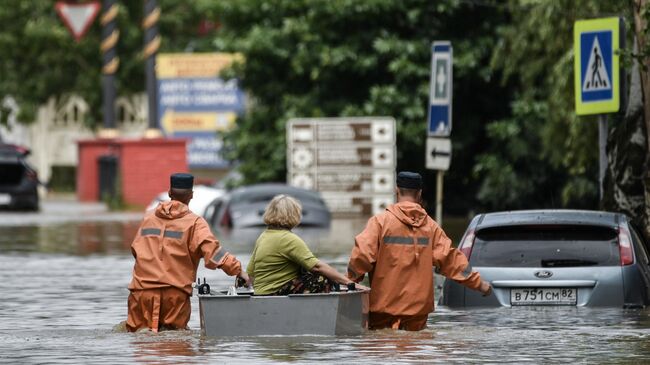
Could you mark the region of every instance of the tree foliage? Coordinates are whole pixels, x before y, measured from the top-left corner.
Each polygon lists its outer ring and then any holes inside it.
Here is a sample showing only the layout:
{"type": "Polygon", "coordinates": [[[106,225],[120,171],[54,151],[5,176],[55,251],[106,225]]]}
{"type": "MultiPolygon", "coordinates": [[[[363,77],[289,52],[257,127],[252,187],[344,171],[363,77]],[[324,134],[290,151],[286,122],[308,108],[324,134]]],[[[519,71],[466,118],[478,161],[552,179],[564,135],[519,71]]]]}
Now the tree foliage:
{"type": "Polygon", "coordinates": [[[598,207],[598,156],[597,123],[595,117],[577,117],[574,112],[573,71],[573,27],[576,20],[623,13],[627,4],[616,0],[595,1],[591,0],[568,0],[546,1],[512,0],[506,4],[511,20],[500,25],[498,33],[499,42],[492,59],[492,65],[503,72],[504,79],[514,83],[516,96],[511,102],[511,116],[487,126],[491,149],[480,157],[474,171],[476,178],[480,180],[479,200],[491,209],[562,207],[593,208],[598,207]]]}
{"type": "MultiPolygon", "coordinates": [[[[226,139],[230,157],[238,161],[246,182],[284,181],[286,172],[285,124],[291,117],[392,116],[398,121],[398,169],[425,171],[425,196],[433,194],[434,173],[423,170],[430,67],[430,45],[433,40],[451,40],[454,50],[453,160],[451,169],[445,176],[445,208],[452,214],[470,210],[555,207],[594,208],[598,205],[598,166],[597,127],[594,117],[576,117],[573,111],[573,23],[578,19],[622,14],[633,31],[642,38],[640,52],[626,51],[627,59],[648,66],[647,0],[588,0],[497,0],[249,0],[227,1],[197,0],[158,0],[162,11],[160,22],[161,52],[222,51],[243,53],[245,61],[228,71],[227,77],[238,77],[251,98],[250,107],[226,139]]],[[[0,8],[0,96],[11,95],[19,101],[24,122],[32,121],[37,107],[50,97],[78,93],[92,105],[88,125],[95,126],[101,122],[101,82],[100,26],[97,20],[83,39],[76,44],[54,11],[54,2],[35,0],[5,0],[0,8]]],[[[143,1],[120,1],[118,54],[121,61],[116,83],[120,95],[144,90],[144,63],[141,58],[143,1]]],[[[625,163],[625,136],[638,136],[637,130],[614,127],[610,159],[625,163]]],[[[645,96],[650,86],[646,72],[641,79],[645,96]]],[[[640,191],[635,182],[626,191],[640,191]]],[[[634,155],[640,154],[636,143],[634,155]]],[[[609,178],[618,181],[615,173],[609,178]]]]}
{"type": "MultiPolygon", "coordinates": [[[[214,43],[221,50],[242,52],[246,60],[234,73],[254,99],[250,112],[238,121],[238,127],[228,138],[232,148],[232,156],[241,160],[240,168],[247,181],[285,180],[285,124],[291,117],[392,116],[398,121],[398,169],[423,170],[430,69],[430,45],[433,40],[451,40],[454,47],[455,62],[454,67],[454,168],[448,176],[448,198],[457,206],[466,208],[474,203],[473,194],[476,185],[469,174],[473,161],[475,148],[480,149],[483,138],[482,126],[492,118],[505,115],[507,105],[502,106],[505,92],[489,70],[489,58],[496,42],[494,28],[503,16],[498,8],[478,6],[470,2],[451,0],[440,1],[416,0],[401,1],[385,0],[354,1],[350,0],[299,0],[277,1],[244,0],[235,2],[222,2],[216,11],[223,25],[214,43]]],[[[433,175],[427,180],[433,182],[433,175]]]]}
{"type": "MultiPolygon", "coordinates": [[[[101,123],[101,55],[99,46],[101,41],[101,27],[98,16],[86,35],[77,44],[55,11],[54,1],[31,0],[3,0],[0,10],[0,23],[2,27],[0,34],[0,99],[9,94],[17,100],[21,109],[21,121],[29,123],[34,120],[36,108],[52,96],[63,96],[75,93],[83,96],[91,107],[88,122],[89,126],[96,126],[101,123]]],[[[120,11],[117,20],[120,37],[116,49],[121,62],[115,79],[119,95],[126,95],[144,90],[144,61],[140,55],[143,43],[143,32],[141,28],[143,12],[143,1],[117,1],[120,11]]],[[[209,34],[199,35],[199,24],[202,19],[207,19],[203,14],[214,2],[206,0],[188,2],[180,0],[160,0],[161,16],[159,26],[162,37],[161,52],[193,50],[204,51],[212,48],[209,34]]]]}

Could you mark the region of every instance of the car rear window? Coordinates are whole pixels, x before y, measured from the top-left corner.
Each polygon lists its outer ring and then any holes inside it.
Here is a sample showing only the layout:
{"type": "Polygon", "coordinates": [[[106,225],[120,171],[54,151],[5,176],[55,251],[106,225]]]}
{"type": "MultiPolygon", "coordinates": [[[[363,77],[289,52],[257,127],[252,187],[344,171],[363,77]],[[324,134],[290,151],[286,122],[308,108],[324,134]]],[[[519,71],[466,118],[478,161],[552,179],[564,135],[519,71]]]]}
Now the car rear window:
{"type": "Polygon", "coordinates": [[[20,183],[23,177],[24,171],[24,166],[20,162],[16,156],[8,157],[0,155],[0,185],[16,185],[20,183]]]}
{"type": "Polygon", "coordinates": [[[475,266],[498,267],[573,267],[596,266],[616,266],[620,264],[620,257],[616,230],[612,228],[599,226],[569,225],[559,226],[524,226],[491,228],[479,231],[476,236],[470,257],[471,264],[475,266]]]}

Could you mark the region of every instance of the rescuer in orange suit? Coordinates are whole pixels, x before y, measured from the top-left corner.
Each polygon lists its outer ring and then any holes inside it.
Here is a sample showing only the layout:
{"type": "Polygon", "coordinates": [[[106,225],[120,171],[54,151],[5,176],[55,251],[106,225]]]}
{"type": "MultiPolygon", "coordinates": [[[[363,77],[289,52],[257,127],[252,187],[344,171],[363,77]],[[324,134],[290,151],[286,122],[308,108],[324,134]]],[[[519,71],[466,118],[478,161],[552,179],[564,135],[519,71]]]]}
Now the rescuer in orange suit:
{"type": "Polygon", "coordinates": [[[204,219],[189,210],[188,205],[193,196],[193,175],[178,173],[171,175],[169,195],[172,201],[160,203],[154,211],[145,216],[131,247],[135,262],[133,270],[133,278],[129,286],[127,330],[131,332],[144,328],[148,328],[155,332],[161,329],[186,329],[191,313],[190,298],[200,259],[203,258],[206,267],[213,270],[219,268],[229,275],[237,275],[246,281],[246,286],[250,286],[250,280],[246,272],[241,270],[241,263],[232,255],[222,248],[204,219]]]}
{"type": "Polygon", "coordinates": [[[408,172],[400,172],[397,177],[397,203],[389,206],[385,211],[370,218],[365,229],[356,236],[348,267],[348,277],[359,283],[368,272],[372,291],[370,293],[369,329],[391,328],[417,331],[426,328],[427,317],[434,309],[434,289],[433,272],[434,268],[443,275],[469,288],[478,290],[486,296],[492,292],[491,284],[481,279],[478,272],[474,272],[463,254],[451,246],[451,241],[437,223],[427,215],[426,211],[420,206],[422,179],[418,173],[408,172]]]}

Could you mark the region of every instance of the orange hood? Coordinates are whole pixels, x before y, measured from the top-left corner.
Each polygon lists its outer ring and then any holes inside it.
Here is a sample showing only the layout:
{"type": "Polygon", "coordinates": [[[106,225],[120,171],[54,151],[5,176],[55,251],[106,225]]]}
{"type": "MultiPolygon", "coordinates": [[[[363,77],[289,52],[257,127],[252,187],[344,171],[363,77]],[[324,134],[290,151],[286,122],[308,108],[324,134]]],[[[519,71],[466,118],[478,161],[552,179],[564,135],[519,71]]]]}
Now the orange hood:
{"type": "Polygon", "coordinates": [[[176,219],[182,217],[186,215],[190,212],[188,206],[179,201],[173,200],[160,203],[157,207],[155,211],[155,215],[160,218],[167,219],[176,219]]]}
{"type": "Polygon", "coordinates": [[[405,201],[403,202],[399,202],[388,207],[387,210],[398,219],[403,223],[408,226],[419,227],[423,226],[426,222],[427,214],[425,210],[417,203],[405,201]]]}

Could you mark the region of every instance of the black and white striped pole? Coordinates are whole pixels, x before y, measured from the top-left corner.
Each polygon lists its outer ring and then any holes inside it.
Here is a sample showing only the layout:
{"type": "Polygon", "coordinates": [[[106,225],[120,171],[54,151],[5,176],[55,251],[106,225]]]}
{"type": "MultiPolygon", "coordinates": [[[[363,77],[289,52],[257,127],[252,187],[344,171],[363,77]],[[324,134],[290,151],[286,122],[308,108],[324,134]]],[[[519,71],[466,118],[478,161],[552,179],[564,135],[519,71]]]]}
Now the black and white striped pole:
{"type": "Polygon", "coordinates": [[[144,34],[144,42],[143,57],[145,60],[146,85],[148,100],[148,127],[144,135],[145,138],[157,138],[163,136],[158,125],[157,100],[157,81],[155,73],[155,60],[161,41],[158,30],[158,23],[160,16],[160,9],[157,4],[157,0],[145,0],[144,7],[144,18],[143,22],[144,34]]]}
{"type": "Polygon", "coordinates": [[[102,15],[100,20],[102,27],[102,39],[100,47],[102,54],[102,80],[103,102],[103,128],[99,130],[98,135],[101,138],[114,138],[118,136],[118,131],[115,125],[115,108],[114,108],[116,96],[115,75],[119,66],[119,58],[116,51],[116,45],[119,38],[119,32],[116,26],[116,20],[119,10],[116,0],[103,0],[102,7],[102,15]]]}

